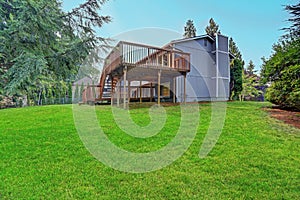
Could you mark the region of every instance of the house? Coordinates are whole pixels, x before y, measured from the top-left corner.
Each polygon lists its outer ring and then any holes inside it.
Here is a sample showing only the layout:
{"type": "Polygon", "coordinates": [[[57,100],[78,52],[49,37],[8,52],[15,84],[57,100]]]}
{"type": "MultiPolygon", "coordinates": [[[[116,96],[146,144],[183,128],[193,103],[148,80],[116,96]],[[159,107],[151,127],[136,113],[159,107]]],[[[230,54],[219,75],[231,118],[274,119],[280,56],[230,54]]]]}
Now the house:
{"type": "MultiPolygon", "coordinates": [[[[228,37],[219,34],[214,38],[208,35],[198,36],[190,38],[171,41],[167,46],[167,47],[182,51],[190,54],[190,62],[191,68],[186,78],[190,85],[187,89],[186,94],[186,102],[203,101],[225,101],[229,100],[230,65],[230,57],[233,57],[229,54],[228,37]]],[[[176,81],[177,83],[176,91],[177,101],[182,102],[183,96],[183,77],[178,77],[176,81]]]]}
{"type": "Polygon", "coordinates": [[[230,63],[230,57],[228,43],[228,37],[219,34],[214,37],[206,35],[172,41],[161,48],[146,45],[120,41],[106,58],[98,86],[99,90],[98,98],[94,102],[101,102],[105,101],[126,107],[129,102],[138,101],[155,101],[159,104],[162,101],[177,102],[219,101],[226,101],[229,99],[230,63]],[[107,95],[107,88],[109,88],[110,96],[107,95]]]}

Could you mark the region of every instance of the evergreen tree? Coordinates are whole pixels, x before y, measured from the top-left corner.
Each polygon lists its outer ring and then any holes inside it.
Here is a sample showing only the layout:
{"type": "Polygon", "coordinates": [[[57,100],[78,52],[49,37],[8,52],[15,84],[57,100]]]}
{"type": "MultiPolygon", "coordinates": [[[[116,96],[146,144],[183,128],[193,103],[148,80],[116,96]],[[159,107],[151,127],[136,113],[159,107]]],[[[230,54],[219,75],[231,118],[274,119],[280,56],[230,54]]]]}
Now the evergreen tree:
{"type": "Polygon", "coordinates": [[[255,71],[254,70],[255,66],[252,60],[250,60],[248,65],[246,69],[247,74],[252,75],[253,75],[255,71]]]}
{"type": "Polygon", "coordinates": [[[243,80],[242,76],[243,70],[243,64],[241,60],[239,59],[235,59],[231,62],[230,67],[230,99],[232,100],[236,100],[238,99],[241,92],[242,92],[243,86],[243,80]]]}
{"type": "Polygon", "coordinates": [[[246,96],[247,97],[250,99],[254,97],[256,97],[262,93],[263,92],[258,89],[259,87],[259,83],[257,79],[257,76],[251,75],[249,71],[245,70],[243,70],[242,75],[242,90],[240,96],[240,101],[244,101],[246,96]]]}
{"type": "Polygon", "coordinates": [[[188,38],[195,37],[196,35],[196,29],[192,20],[188,20],[186,23],[186,26],[184,28],[184,38],[188,38]]]}
{"type": "Polygon", "coordinates": [[[298,4],[294,5],[287,5],[285,8],[285,10],[292,16],[287,20],[293,24],[288,28],[285,28],[285,30],[288,30],[291,36],[294,37],[299,37],[300,35],[300,1],[298,4]]]}
{"type": "Polygon", "coordinates": [[[233,39],[230,37],[229,40],[229,51],[235,58],[240,60],[243,61],[242,58],[241,52],[240,51],[233,39]]]}
{"type": "Polygon", "coordinates": [[[67,97],[68,101],[68,104],[72,103],[73,93],[72,88],[72,84],[70,81],[68,84],[68,94],[67,95],[68,99],[67,97]]]}
{"type": "Polygon", "coordinates": [[[217,25],[213,18],[211,18],[210,17],[209,24],[205,29],[206,33],[211,36],[214,37],[215,37],[216,34],[221,34],[221,33],[219,29],[219,25],[217,25]]]}
{"type": "Polygon", "coordinates": [[[299,35],[295,37],[298,34],[300,21],[299,13],[299,9],[300,5],[299,4],[292,6],[286,6],[291,15],[292,15],[290,19],[293,23],[288,30],[293,33],[286,35],[273,45],[273,52],[269,59],[263,58],[263,63],[261,71],[262,82],[271,84],[266,93],[266,98],[273,103],[281,106],[282,107],[295,109],[300,110],[300,63],[300,40],[299,35]]]}
{"type": "Polygon", "coordinates": [[[242,56],[240,51],[236,44],[232,38],[230,38],[229,41],[229,51],[234,57],[233,61],[230,64],[230,98],[231,100],[238,99],[240,94],[241,93],[243,88],[242,83],[243,85],[243,80],[242,76],[244,65],[244,61],[242,60],[242,56]]]}
{"type": "Polygon", "coordinates": [[[79,101],[80,96],[79,91],[79,87],[78,82],[75,87],[74,100],[73,101],[74,103],[78,103],[79,101]]]}
{"type": "Polygon", "coordinates": [[[57,0],[42,0],[36,1],[20,0],[16,1],[6,0],[0,0],[0,36],[1,40],[0,51],[0,92],[5,95],[18,95],[35,97],[41,92],[36,86],[43,88],[49,84],[54,87],[59,83],[74,79],[80,65],[89,53],[96,45],[104,48],[108,45],[105,39],[97,36],[94,29],[110,21],[110,16],[99,16],[98,11],[105,0],[89,0],[69,12],[63,12],[61,8],[61,2],[57,0]]]}
{"type": "Polygon", "coordinates": [[[83,93],[83,92],[85,88],[83,81],[80,87],[79,96],[79,101],[82,101],[83,95],[82,97],[83,93]]]}

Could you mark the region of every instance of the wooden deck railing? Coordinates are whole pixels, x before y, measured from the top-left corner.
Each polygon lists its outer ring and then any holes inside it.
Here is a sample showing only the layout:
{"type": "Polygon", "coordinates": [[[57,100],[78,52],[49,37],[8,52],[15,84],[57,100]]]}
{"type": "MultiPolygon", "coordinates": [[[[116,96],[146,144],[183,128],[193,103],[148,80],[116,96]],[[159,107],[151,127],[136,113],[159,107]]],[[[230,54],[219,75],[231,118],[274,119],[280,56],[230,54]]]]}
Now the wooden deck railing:
{"type": "Polygon", "coordinates": [[[167,67],[176,69],[180,71],[190,71],[190,55],[187,53],[175,50],[166,49],[154,47],[147,45],[133,43],[121,41],[116,46],[110,53],[105,60],[104,69],[109,68],[111,72],[117,67],[122,65],[135,66],[141,65],[153,67],[167,67]]]}

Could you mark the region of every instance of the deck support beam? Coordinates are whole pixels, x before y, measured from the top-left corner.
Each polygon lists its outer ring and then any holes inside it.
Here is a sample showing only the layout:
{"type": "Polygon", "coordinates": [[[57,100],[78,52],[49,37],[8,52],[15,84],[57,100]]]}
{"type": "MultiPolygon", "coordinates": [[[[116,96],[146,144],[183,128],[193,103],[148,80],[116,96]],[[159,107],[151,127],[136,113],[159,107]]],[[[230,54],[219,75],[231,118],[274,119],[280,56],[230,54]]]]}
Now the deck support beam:
{"type": "Polygon", "coordinates": [[[150,102],[152,102],[153,98],[153,87],[152,89],[153,85],[151,81],[150,86],[150,102]]]}
{"type": "Polygon", "coordinates": [[[124,76],[123,87],[123,108],[126,109],[126,88],[127,76],[126,78],[127,74],[127,67],[125,67],[123,73],[124,73],[123,78],[124,76]]]}
{"type": "Polygon", "coordinates": [[[184,94],[183,101],[184,99],[184,104],[186,104],[186,72],[184,75],[184,94]]]}
{"type": "Polygon", "coordinates": [[[161,89],[160,91],[161,83],[161,70],[159,70],[158,73],[158,92],[157,90],[158,96],[158,100],[157,101],[159,106],[160,104],[160,97],[161,89]]]}
{"type": "Polygon", "coordinates": [[[131,81],[128,80],[128,105],[130,102],[131,88],[130,83],[131,85],[131,81]]]}
{"type": "Polygon", "coordinates": [[[113,98],[114,100],[113,95],[113,77],[114,76],[110,75],[111,83],[111,107],[113,104],[113,98]]]}
{"type": "Polygon", "coordinates": [[[172,90],[173,96],[173,103],[176,103],[176,78],[177,77],[173,78],[173,92],[172,90]]]}
{"type": "Polygon", "coordinates": [[[142,103],[142,81],[140,81],[140,85],[139,89],[140,91],[139,90],[140,98],[140,103],[142,103]]]}
{"type": "Polygon", "coordinates": [[[117,95],[117,107],[121,106],[120,105],[120,97],[121,85],[120,80],[116,80],[118,81],[116,86],[117,88],[116,87],[117,95]]]}

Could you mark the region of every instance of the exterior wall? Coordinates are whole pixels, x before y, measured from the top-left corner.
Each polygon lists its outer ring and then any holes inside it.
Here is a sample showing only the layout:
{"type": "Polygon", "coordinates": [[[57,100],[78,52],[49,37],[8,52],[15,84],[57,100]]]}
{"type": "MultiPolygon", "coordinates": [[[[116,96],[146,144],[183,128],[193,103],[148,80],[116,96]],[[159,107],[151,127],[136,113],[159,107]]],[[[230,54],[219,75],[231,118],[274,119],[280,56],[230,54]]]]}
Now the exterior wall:
{"type": "MultiPolygon", "coordinates": [[[[228,38],[222,35],[218,35],[215,43],[206,37],[197,39],[178,42],[173,44],[173,48],[174,47],[185,52],[190,53],[191,71],[187,74],[186,87],[186,102],[207,101],[224,101],[228,100],[229,94],[229,65],[228,42],[228,38]],[[218,43],[217,47],[216,45],[217,41],[218,43]]],[[[177,78],[176,90],[177,102],[183,102],[184,81],[182,76],[177,78]]]]}
{"type": "Polygon", "coordinates": [[[216,53],[217,63],[216,61],[218,71],[217,72],[218,87],[217,90],[217,99],[223,100],[228,100],[229,98],[229,92],[230,72],[230,67],[229,50],[228,39],[226,36],[218,35],[216,40],[218,45],[217,46],[216,53]]]}

